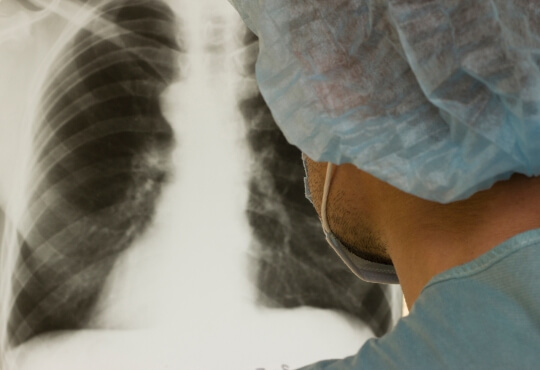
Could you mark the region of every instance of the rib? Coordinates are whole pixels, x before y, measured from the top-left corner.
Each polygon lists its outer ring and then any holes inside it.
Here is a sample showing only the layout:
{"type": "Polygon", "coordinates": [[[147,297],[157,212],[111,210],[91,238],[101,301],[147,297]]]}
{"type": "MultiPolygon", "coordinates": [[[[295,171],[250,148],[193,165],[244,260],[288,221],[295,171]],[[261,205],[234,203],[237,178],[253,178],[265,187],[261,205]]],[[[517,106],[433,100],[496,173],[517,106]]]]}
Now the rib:
{"type": "Polygon", "coordinates": [[[163,115],[160,106],[160,94],[179,76],[177,55],[183,51],[176,38],[178,34],[176,20],[172,11],[164,2],[157,0],[125,0],[111,2],[96,11],[96,16],[85,27],[78,31],[60,54],[42,93],[42,116],[34,135],[34,162],[30,176],[32,180],[26,213],[28,221],[21,230],[23,237],[15,269],[12,289],[13,303],[8,325],[8,334],[11,346],[16,346],[42,334],[60,330],[76,330],[87,325],[105,282],[117,259],[150,225],[161,190],[171,176],[170,158],[175,142],[172,128],[163,115]],[[109,24],[114,32],[95,32],[100,24],[109,24]]]}

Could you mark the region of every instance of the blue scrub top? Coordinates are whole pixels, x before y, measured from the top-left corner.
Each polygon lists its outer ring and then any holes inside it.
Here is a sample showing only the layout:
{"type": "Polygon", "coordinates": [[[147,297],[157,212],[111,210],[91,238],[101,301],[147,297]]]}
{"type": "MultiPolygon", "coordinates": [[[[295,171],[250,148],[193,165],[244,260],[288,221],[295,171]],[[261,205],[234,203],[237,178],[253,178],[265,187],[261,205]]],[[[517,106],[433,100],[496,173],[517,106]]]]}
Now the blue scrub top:
{"type": "Polygon", "coordinates": [[[303,370],[392,369],[430,369],[540,369],[540,229],[535,229],[518,235],[506,241],[485,254],[468,263],[448,270],[434,277],[423,290],[408,316],[400,320],[393,331],[381,338],[369,340],[356,355],[340,360],[323,361],[303,368],[303,370]]]}

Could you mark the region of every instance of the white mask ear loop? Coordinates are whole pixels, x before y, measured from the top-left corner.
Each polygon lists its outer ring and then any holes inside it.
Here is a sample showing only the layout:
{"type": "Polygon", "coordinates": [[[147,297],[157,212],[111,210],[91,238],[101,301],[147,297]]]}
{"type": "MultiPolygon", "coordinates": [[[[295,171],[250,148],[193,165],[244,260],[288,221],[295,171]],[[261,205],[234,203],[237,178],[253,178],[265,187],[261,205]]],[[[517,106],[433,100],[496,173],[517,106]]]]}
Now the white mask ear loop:
{"type": "Polygon", "coordinates": [[[321,208],[321,220],[323,229],[326,235],[326,239],[331,247],[348,268],[360,279],[364,280],[361,273],[359,272],[357,267],[347,254],[347,252],[338,245],[332,242],[328,235],[332,234],[327,218],[327,209],[328,197],[332,178],[333,170],[333,164],[330,162],[328,162],[325,181],[323,192],[323,196],[321,208]]]}
{"type": "Polygon", "coordinates": [[[333,170],[333,164],[330,162],[328,162],[325,180],[321,210],[322,225],[325,232],[330,233],[330,227],[327,218],[327,204],[333,170]]]}
{"type": "Polygon", "coordinates": [[[323,192],[323,196],[321,208],[321,221],[328,243],[342,261],[359,279],[370,282],[390,284],[399,284],[399,280],[393,266],[381,264],[366,260],[359,257],[348,251],[332,232],[331,232],[327,217],[327,207],[329,191],[332,179],[333,168],[333,164],[329,162],[328,164],[323,192]]]}

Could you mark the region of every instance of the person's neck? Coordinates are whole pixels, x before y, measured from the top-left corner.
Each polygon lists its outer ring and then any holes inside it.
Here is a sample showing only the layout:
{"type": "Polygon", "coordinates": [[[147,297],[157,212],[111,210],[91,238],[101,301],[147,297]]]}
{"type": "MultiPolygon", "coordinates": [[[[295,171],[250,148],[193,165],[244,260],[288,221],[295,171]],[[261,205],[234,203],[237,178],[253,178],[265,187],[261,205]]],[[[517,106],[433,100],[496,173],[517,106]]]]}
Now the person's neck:
{"type": "Polygon", "coordinates": [[[478,193],[464,201],[443,205],[421,200],[409,209],[410,213],[393,222],[395,226],[388,242],[392,247],[389,252],[398,274],[407,304],[410,309],[427,283],[436,275],[453,267],[469,262],[492,249],[506,240],[520,233],[540,227],[540,178],[527,178],[523,176],[514,176],[509,180],[497,183],[491,189],[478,193]]]}

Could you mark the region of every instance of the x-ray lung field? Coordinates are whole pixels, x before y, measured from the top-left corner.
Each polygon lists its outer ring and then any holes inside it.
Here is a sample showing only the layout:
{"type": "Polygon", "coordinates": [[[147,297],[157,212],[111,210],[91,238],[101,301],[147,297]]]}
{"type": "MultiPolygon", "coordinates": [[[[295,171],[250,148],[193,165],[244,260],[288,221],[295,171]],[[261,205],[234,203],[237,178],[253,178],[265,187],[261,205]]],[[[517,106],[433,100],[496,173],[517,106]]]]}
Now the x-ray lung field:
{"type": "Polygon", "coordinates": [[[300,151],[289,144],[276,125],[255,81],[255,65],[260,44],[226,0],[0,0],[0,323],[0,368],[11,370],[113,369],[126,370],[194,369],[199,370],[286,370],[324,359],[351,356],[371,337],[385,335],[402,313],[399,288],[358,281],[326,243],[317,214],[304,195],[303,170],[300,151]]]}

